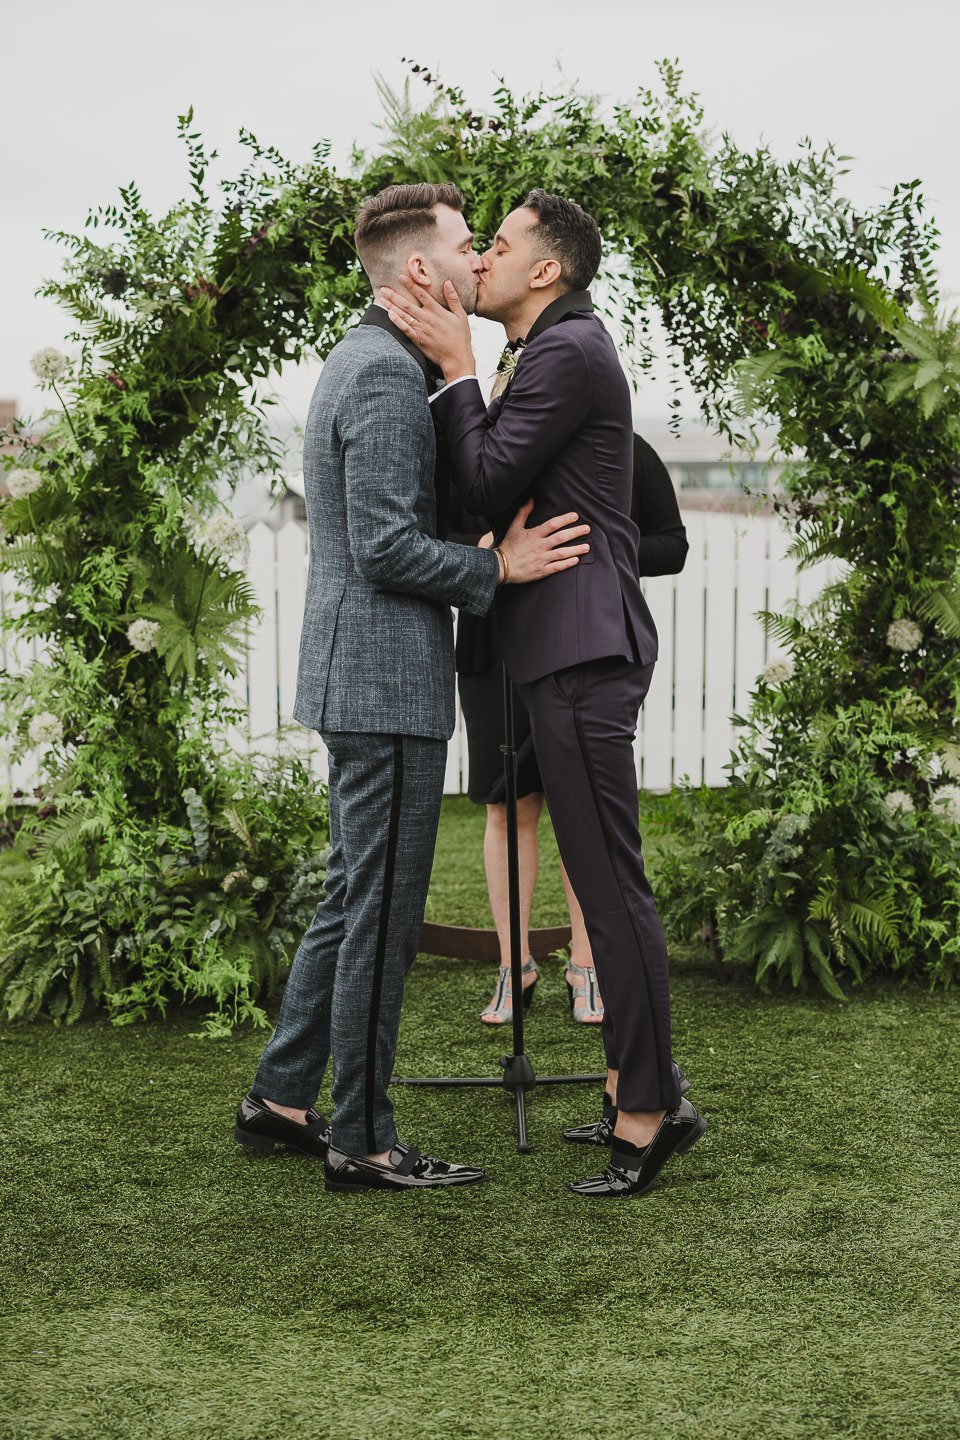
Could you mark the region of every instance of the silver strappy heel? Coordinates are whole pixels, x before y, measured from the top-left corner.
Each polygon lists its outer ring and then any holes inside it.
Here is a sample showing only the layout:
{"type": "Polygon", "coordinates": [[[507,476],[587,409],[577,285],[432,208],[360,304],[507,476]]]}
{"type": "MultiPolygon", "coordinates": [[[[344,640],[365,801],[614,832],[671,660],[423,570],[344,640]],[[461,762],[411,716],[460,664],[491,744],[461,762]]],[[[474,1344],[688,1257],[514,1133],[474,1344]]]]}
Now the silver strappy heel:
{"type": "MultiPolygon", "coordinates": [[[[490,1005],[481,1013],[480,1020],[487,1024],[500,1025],[512,1020],[511,972],[509,967],[500,967],[497,987],[490,1005]]],[[[539,979],[539,972],[533,956],[529,956],[521,968],[521,975],[528,975],[532,973],[535,977],[531,984],[522,989],[522,1002],[524,1009],[529,1009],[533,996],[533,992],[539,979]]]]}
{"type": "Polygon", "coordinates": [[[564,978],[568,989],[570,1007],[575,1021],[584,1024],[601,1024],[603,1019],[604,1009],[597,982],[595,968],[575,965],[571,960],[567,962],[564,978]],[[575,978],[572,982],[571,975],[575,978]]]}

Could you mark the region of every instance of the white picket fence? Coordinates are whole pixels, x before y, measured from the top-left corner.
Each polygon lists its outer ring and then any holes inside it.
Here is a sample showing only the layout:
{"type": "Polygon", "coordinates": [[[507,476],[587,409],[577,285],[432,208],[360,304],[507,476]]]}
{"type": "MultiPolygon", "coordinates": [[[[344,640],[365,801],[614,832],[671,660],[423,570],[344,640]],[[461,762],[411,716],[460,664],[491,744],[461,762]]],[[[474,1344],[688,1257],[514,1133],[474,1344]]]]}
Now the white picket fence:
{"type": "MultiPolygon", "coordinates": [[[[636,745],[638,783],[648,790],[663,791],[685,776],[717,787],[726,783],[724,768],[734,741],[733,713],[744,706],[760,672],[777,654],[756,616],[758,611],[784,609],[790,601],[809,602],[837,571],[832,561],[801,572],[784,553],[789,538],[781,523],[773,517],[690,511],[684,517],[690,548],[683,573],[644,581],[644,590],[660,635],[660,658],[642,714],[636,745]]],[[[260,620],[249,632],[245,667],[235,681],[236,700],[246,712],[246,723],[230,736],[235,746],[269,752],[288,747],[307,757],[318,776],[326,774],[326,755],[319,737],[292,722],[300,632],[308,562],[306,528],[291,521],[276,531],[262,522],[251,528],[248,575],[263,608],[260,620]]],[[[467,789],[467,746],[460,714],[450,746],[445,780],[447,794],[467,789]]],[[[35,766],[24,761],[0,774],[12,788],[30,789],[35,766]]],[[[13,655],[3,655],[4,662],[13,665],[13,655]]]]}
{"type": "MultiPolygon", "coordinates": [[[[800,572],[785,552],[789,536],[775,517],[691,511],[684,517],[690,548],[682,574],[644,581],[644,590],[660,634],[660,660],[642,713],[636,747],[639,784],[650,790],[665,790],[684,776],[715,786],[726,784],[724,768],[734,741],[733,712],[744,706],[760,672],[777,654],[756,615],[760,610],[785,608],[789,601],[809,602],[837,571],[830,562],[800,572]]],[[[307,564],[306,532],[292,522],[276,532],[262,523],[251,529],[249,575],[263,606],[262,621],[251,636],[245,681],[239,680],[237,694],[248,705],[248,727],[242,741],[258,749],[286,743],[309,755],[319,775],[325,774],[325,753],[319,737],[289,725],[295,694],[298,649],[307,564]]],[[[467,745],[460,714],[449,748],[445,787],[448,794],[465,791],[467,783],[467,745]]]]}

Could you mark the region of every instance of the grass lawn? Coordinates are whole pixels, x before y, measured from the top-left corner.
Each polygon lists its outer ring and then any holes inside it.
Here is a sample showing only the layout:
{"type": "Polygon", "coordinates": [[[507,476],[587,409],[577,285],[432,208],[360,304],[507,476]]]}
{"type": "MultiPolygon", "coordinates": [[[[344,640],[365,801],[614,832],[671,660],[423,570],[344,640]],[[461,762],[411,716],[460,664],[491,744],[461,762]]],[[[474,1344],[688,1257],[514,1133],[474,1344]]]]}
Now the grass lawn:
{"type": "MultiPolygon", "coordinates": [[[[0,1437],[69,1440],[381,1440],[552,1440],[657,1436],[661,1440],[951,1439],[959,1434],[957,1105],[960,996],[895,986],[865,988],[847,1007],[816,998],[761,997],[743,980],[722,986],[695,956],[674,964],[675,1049],[712,1128],[686,1159],[671,1162],[658,1189],[640,1201],[592,1203],[566,1193],[565,1182],[593,1169],[603,1153],[562,1146],[559,1127],[595,1115],[600,1097],[581,1088],[543,1088],[529,1100],[533,1156],[516,1155],[510,1097],[500,1091],[396,1091],[400,1132],[429,1150],[488,1164],[492,1182],[471,1190],[396,1196],[327,1196],[316,1164],[290,1155],[252,1162],[232,1144],[232,1109],[251,1076],[264,1036],[247,1032],[222,1043],[191,1038],[195,1016],[123,1030],[93,1022],[62,1031],[43,1025],[1,1029],[4,1338],[0,1340],[0,1437]]],[[[490,969],[423,957],[410,977],[398,1061],[399,1073],[492,1072],[507,1041],[475,1020],[491,989],[490,969]]],[[[460,798],[446,801],[430,917],[485,924],[479,853],[482,814],[460,798]]],[[[597,1036],[570,1023],[558,964],[550,965],[529,1016],[528,1047],[540,1072],[601,1066],[597,1036]]],[[[546,864],[537,918],[560,923],[560,881],[546,864]]]]}

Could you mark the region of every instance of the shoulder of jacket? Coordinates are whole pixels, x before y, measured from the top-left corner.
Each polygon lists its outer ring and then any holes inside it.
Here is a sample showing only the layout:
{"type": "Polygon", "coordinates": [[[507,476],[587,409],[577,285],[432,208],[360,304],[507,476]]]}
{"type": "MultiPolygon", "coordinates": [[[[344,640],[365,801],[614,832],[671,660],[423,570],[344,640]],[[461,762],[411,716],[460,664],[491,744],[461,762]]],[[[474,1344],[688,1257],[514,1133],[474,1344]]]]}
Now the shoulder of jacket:
{"type": "MultiPolygon", "coordinates": [[[[576,312],[551,326],[533,339],[524,349],[523,353],[568,353],[577,351],[582,354],[599,333],[591,322],[596,318],[588,312],[576,312]]],[[[606,333],[601,325],[600,332],[606,333]]]]}
{"type": "Polygon", "coordinates": [[[345,345],[352,341],[351,349],[357,363],[366,368],[384,368],[401,372],[407,371],[422,377],[422,370],[414,357],[400,344],[380,328],[368,325],[362,326],[357,325],[339,344],[345,345]]]}
{"type": "MultiPolygon", "coordinates": [[[[390,387],[402,392],[405,405],[412,394],[422,396],[425,410],[429,408],[427,404],[427,393],[422,370],[414,358],[399,345],[384,336],[384,342],[362,340],[351,348],[353,352],[347,359],[352,371],[353,386],[358,396],[366,387],[379,382],[389,382],[390,387]]],[[[383,334],[372,327],[362,327],[375,336],[383,334]]]]}

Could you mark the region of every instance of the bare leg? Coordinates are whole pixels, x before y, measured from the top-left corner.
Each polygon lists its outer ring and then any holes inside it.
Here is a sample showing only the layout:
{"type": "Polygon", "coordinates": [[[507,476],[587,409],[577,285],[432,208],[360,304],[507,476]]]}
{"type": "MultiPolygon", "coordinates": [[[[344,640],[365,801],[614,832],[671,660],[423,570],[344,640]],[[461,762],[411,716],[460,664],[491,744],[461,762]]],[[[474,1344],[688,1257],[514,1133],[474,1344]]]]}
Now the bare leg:
{"type": "MultiPolygon", "coordinates": [[[[484,839],[484,858],[490,904],[499,944],[501,970],[508,970],[510,965],[509,891],[508,882],[506,805],[487,805],[487,821],[484,839]]],[[[529,940],[530,915],[538,868],[537,824],[543,803],[543,795],[533,794],[518,799],[518,848],[519,852],[521,959],[525,960],[530,953],[529,940]]],[[[500,1018],[488,1007],[481,1017],[488,1023],[500,1023],[500,1018]]],[[[536,973],[531,973],[523,977],[524,989],[536,981],[536,973]]]]}
{"type": "MultiPolygon", "coordinates": [[[[561,860],[561,872],[571,924],[570,965],[594,971],[593,956],[582,912],[565,867],[561,860]]],[[[597,1024],[602,1022],[603,1016],[602,1002],[594,1008],[589,984],[585,983],[585,978],[568,969],[566,973],[567,983],[579,991],[574,1000],[574,1017],[579,1023],[597,1024]]],[[[601,995],[597,986],[596,996],[601,995]]]]}
{"type": "Polygon", "coordinates": [[[301,1124],[307,1124],[306,1110],[298,1108],[286,1106],[272,1101],[263,1096],[265,1104],[272,1110],[284,1116],[289,1119],[301,1124]]]}
{"type": "MultiPolygon", "coordinates": [[[[499,941],[501,966],[509,967],[510,954],[506,806],[501,804],[487,805],[487,820],[484,841],[484,858],[490,906],[499,941]]],[[[521,950],[523,959],[529,954],[529,930],[533,896],[538,870],[537,825],[543,802],[542,794],[532,794],[518,800],[518,830],[520,887],[521,950]]]]}
{"type": "Polygon", "coordinates": [[[571,884],[566,868],[561,859],[561,874],[566,897],[572,932],[570,950],[570,958],[573,963],[586,968],[593,968],[593,959],[582,911],[571,884]]]}
{"type": "MultiPolygon", "coordinates": [[[[654,1112],[627,1112],[618,1110],[615,1128],[615,1134],[630,1143],[642,1148],[652,1140],[666,1112],[662,1110],[654,1112]]],[[[605,1089],[606,1095],[616,1104],[618,1077],[618,1071],[608,1068],[605,1089]]]]}

